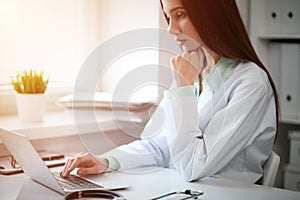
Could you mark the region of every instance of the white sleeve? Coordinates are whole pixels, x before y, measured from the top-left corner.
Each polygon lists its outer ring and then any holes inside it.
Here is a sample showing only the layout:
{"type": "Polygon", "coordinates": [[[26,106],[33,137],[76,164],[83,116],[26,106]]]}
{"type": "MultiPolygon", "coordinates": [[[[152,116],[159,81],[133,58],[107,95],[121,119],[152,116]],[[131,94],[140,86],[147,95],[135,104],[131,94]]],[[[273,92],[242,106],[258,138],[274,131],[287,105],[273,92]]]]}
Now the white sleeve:
{"type": "Polygon", "coordinates": [[[261,122],[264,114],[263,110],[271,99],[272,93],[266,86],[260,83],[249,83],[245,82],[235,88],[232,96],[226,106],[218,109],[218,105],[211,101],[214,107],[205,113],[200,113],[209,119],[203,131],[199,127],[199,115],[197,107],[197,100],[193,95],[181,97],[173,98],[168,101],[172,108],[172,117],[167,120],[173,120],[176,125],[176,129],[175,134],[166,135],[170,149],[171,161],[179,172],[186,180],[190,181],[213,175],[226,166],[237,153],[248,144],[253,137],[255,131],[261,122]]]}
{"type": "Polygon", "coordinates": [[[133,142],[129,144],[118,147],[100,156],[106,158],[109,162],[109,166],[107,171],[118,170],[123,170],[138,167],[151,165],[164,167],[169,166],[170,157],[169,152],[169,147],[167,143],[166,136],[171,134],[175,132],[175,128],[174,121],[166,119],[171,117],[171,108],[169,103],[167,103],[167,99],[173,98],[174,94],[177,96],[187,96],[194,95],[194,86],[185,86],[187,87],[182,87],[170,89],[170,95],[163,99],[159,105],[149,121],[145,127],[141,135],[141,139],[133,142]]]}
{"type": "Polygon", "coordinates": [[[119,161],[114,158],[115,157],[107,156],[103,156],[97,157],[96,155],[96,158],[101,159],[103,158],[108,160],[108,167],[105,172],[107,172],[116,171],[120,169],[120,165],[119,161]]]}
{"type": "Polygon", "coordinates": [[[124,170],[144,166],[157,166],[166,167],[169,162],[169,151],[165,136],[165,131],[171,130],[174,125],[167,124],[166,115],[167,117],[169,103],[167,105],[165,99],[163,99],[150,119],[144,129],[142,133],[142,138],[129,144],[120,146],[109,151],[100,156],[103,157],[108,158],[110,157],[115,159],[119,164],[120,170],[124,170]]]}

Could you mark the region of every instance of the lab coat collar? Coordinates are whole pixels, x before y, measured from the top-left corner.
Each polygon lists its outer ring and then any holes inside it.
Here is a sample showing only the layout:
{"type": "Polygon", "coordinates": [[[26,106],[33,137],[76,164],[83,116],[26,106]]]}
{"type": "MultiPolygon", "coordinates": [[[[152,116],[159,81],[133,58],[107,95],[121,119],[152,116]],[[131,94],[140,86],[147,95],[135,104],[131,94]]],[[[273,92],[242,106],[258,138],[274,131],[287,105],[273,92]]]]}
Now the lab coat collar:
{"type": "Polygon", "coordinates": [[[234,66],[234,63],[236,63],[236,60],[223,57],[222,57],[216,65],[215,67],[209,75],[204,79],[202,83],[204,88],[207,87],[209,87],[213,92],[217,91],[220,87],[225,81],[232,71],[234,66]]]}

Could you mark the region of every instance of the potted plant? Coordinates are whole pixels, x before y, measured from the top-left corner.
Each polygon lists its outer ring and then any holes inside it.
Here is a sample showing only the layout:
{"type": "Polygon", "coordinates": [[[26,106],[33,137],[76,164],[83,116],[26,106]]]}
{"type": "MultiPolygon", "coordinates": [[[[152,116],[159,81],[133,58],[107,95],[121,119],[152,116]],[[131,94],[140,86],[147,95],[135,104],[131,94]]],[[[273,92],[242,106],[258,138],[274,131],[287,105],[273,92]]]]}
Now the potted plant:
{"type": "Polygon", "coordinates": [[[29,70],[25,70],[21,72],[17,72],[17,74],[13,77],[11,77],[11,82],[16,92],[16,98],[18,113],[20,119],[25,122],[33,122],[42,121],[44,116],[45,107],[46,99],[46,94],[45,94],[49,80],[49,76],[46,80],[44,77],[44,71],[37,72],[36,70],[31,69],[29,70]]]}

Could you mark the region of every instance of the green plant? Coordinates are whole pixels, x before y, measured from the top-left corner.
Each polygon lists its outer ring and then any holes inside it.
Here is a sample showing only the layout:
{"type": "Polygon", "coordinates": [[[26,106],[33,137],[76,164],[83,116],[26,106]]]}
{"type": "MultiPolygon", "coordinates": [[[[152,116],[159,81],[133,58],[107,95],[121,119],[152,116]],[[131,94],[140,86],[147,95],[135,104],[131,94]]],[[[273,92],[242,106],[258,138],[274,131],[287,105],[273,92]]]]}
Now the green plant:
{"type": "Polygon", "coordinates": [[[44,79],[44,71],[40,71],[39,73],[35,70],[29,69],[31,70],[25,70],[21,72],[17,72],[16,76],[15,77],[11,77],[11,81],[14,88],[17,93],[36,94],[44,93],[47,88],[48,83],[49,81],[49,77],[46,79],[44,79]]]}

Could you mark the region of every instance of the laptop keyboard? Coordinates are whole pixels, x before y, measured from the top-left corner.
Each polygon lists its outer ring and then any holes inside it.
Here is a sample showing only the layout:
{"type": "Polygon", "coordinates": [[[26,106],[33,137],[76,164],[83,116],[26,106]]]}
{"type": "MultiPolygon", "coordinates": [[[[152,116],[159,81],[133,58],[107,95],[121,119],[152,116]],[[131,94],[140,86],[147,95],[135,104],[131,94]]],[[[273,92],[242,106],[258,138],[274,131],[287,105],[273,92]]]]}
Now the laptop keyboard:
{"type": "Polygon", "coordinates": [[[55,178],[58,182],[60,186],[66,190],[82,190],[91,189],[95,189],[104,188],[101,186],[96,184],[82,178],[75,175],[70,174],[68,178],[62,178],[58,172],[54,172],[53,174],[55,178]]]}

